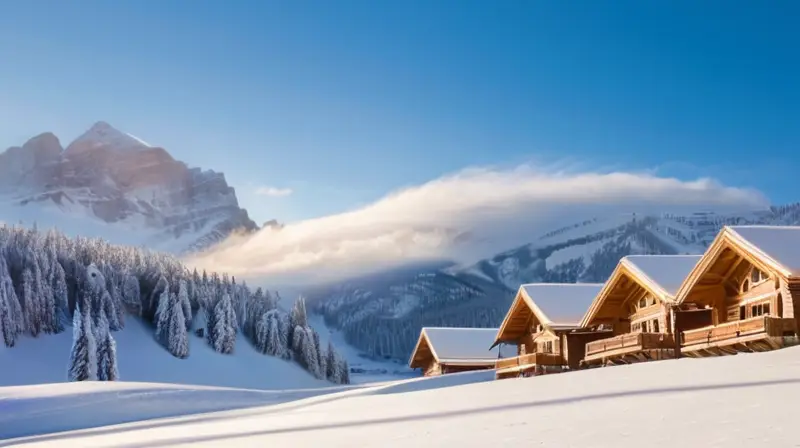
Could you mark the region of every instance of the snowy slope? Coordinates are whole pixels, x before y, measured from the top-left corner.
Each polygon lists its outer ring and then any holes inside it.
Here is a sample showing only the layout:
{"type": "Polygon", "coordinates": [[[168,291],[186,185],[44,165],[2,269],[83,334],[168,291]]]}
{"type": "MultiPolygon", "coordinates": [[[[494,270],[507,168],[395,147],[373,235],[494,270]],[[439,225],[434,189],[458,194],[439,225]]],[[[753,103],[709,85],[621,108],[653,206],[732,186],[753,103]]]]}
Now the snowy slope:
{"type": "Polygon", "coordinates": [[[360,384],[389,381],[419,376],[419,372],[410,369],[406,363],[395,360],[375,359],[347,343],[341,331],[329,328],[325,323],[323,317],[313,313],[308,318],[309,325],[316,330],[320,337],[320,343],[322,347],[327,347],[328,341],[332,341],[338,352],[347,359],[351,371],[350,380],[352,384],[360,384]]]}
{"type": "MultiPolygon", "coordinates": [[[[331,386],[329,382],[316,379],[296,364],[273,357],[260,354],[240,335],[237,340],[235,354],[224,355],[217,353],[202,339],[190,334],[190,356],[186,359],[175,358],[153,339],[153,330],[137,319],[127,316],[125,328],[114,334],[117,344],[120,379],[126,381],[171,383],[270,390],[314,388],[331,386]]],[[[55,335],[44,335],[37,338],[23,337],[14,348],[0,347],[0,386],[11,386],[66,382],[66,369],[72,341],[72,333],[70,329],[63,333],[55,335]]]]}
{"type": "MultiPolygon", "coordinates": [[[[336,393],[277,405],[163,419],[54,434],[63,426],[58,418],[66,413],[48,385],[39,389],[0,389],[3,406],[16,411],[0,413],[6,437],[16,432],[35,433],[39,436],[7,441],[0,446],[51,447],[81,447],[256,446],[282,446],[437,447],[453,445],[471,447],[499,446],[608,447],[797,447],[796,413],[794,405],[800,398],[800,347],[777,351],[706,359],[682,359],[527,378],[475,383],[442,388],[440,383],[424,380],[402,383],[400,390],[383,387],[336,393]],[[32,425],[31,415],[50,416],[32,425]]],[[[72,422],[72,426],[95,427],[95,418],[103,415],[109,404],[89,399],[72,422]]],[[[75,404],[99,392],[88,385],[84,390],[71,386],[75,404]]],[[[198,395],[188,394],[181,399],[176,398],[170,406],[185,409],[198,395]]],[[[453,380],[480,378],[454,375],[453,380]]],[[[140,405],[148,400],[141,396],[140,405]]]]}

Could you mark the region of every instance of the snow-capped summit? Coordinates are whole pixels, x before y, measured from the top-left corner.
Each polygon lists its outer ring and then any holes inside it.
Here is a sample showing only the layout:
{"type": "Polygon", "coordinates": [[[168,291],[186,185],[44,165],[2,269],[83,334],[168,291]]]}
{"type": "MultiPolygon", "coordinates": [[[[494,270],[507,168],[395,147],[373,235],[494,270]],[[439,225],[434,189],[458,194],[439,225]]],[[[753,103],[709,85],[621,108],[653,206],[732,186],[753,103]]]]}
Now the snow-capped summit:
{"type": "Polygon", "coordinates": [[[147,149],[152,147],[142,140],[127,133],[120,131],[104,121],[98,121],[87,131],[72,142],[65,150],[65,154],[72,154],[88,150],[101,148],[105,149],[118,151],[138,149],[147,149]]]}
{"type": "MultiPolygon", "coordinates": [[[[69,233],[65,217],[87,217],[96,222],[111,224],[125,234],[138,237],[119,242],[144,244],[174,251],[203,248],[218,241],[239,230],[251,231],[257,228],[244,209],[240,208],[233,188],[228,185],[223,174],[189,167],[185,163],[176,160],[163,148],[151,146],[140,139],[117,129],[103,121],[99,121],[64,149],[56,135],[44,133],[32,138],[21,147],[13,147],[0,154],[0,206],[19,207],[4,213],[15,218],[22,217],[24,222],[37,221],[40,226],[56,226],[69,233]],[[30,213],[42,209],[50,213],[30,213]]],[[[85,235],[87,229],[80,223],[77,230],[85,235]]]]}

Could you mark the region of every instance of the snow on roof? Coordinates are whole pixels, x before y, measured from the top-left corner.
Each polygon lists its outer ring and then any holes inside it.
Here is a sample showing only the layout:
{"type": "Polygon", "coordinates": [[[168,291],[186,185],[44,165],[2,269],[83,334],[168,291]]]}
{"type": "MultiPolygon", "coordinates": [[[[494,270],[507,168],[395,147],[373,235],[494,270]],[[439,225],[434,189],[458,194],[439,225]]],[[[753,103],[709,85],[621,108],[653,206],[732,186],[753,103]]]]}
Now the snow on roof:
{"type": "Polygon", "coordinates": [[[534,284],[524,284],[519,287],[528,295],[533,304],[538,310],[543,325],[558,326],[578,326],[584,314],[601,290],[604,285],[599,283],[536,283],[534,284]]]}
{"type": "MultiPolygon", "coordinates": [[[[498,347],[489,349],[493,344],[498,328],[458,328],[426,327],[422,330],[429,342],[432,351],[440,362],[451,361],[455,362],[478,361],[492,362],[498,358],[498,347]]],[[[500,354],[504,357],[515,356],[516,352],[512,352],[509,347],[504,347],[500,354]]]]}
{"type": "Polygon", "coordinates": [[[623,258],[631,268],[641,274],[652,282],[654,286],[658,287],[671,297],[674,298],[683,283],[697,263],[701,259],[701,255],[631,255],[623,258]]]}
{"type": "Polygon", "coordinates": [[[729,230],[751,245],[756,253],[761,253],[788,271],[793,276],[800,276],[800,227],[796,226],[728,226],[729,230]]]}

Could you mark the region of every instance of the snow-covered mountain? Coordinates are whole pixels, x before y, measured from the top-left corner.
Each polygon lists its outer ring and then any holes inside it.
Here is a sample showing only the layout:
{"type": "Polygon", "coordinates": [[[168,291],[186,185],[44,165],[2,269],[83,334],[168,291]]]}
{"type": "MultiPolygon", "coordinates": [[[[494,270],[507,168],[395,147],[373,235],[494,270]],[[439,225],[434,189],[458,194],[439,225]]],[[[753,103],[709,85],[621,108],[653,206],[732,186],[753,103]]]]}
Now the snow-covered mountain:
{"type": "Polygon", "coordinates": [[[7,220],[34,222],[47,226],[55,225],[70,233],[86,234],[85,226],[104,227],[104,231],[91,231],[92,235],[108,233],[134,233],[126,243],[146,244],[178,252],[204,248],[238,231],[253,231],[258,227],[239,205],[234,189],[228,185],[223,174],[189,167],[183,162],[175,160],[165,149],[152,146],[103,122],[99,122],[64,148],[55,134],[46,133],[33,137],[20,147],[13,147],[0,154],[0,207],[7,220]],[[74,233],[70,226],[78,228],[74,233]]]}
{"type": "Polygon", "coordinates": [[[747,224],[800,225],[800,203],[751,213],[725,214],[701,212],[679,216],[670,215],[660,216],[629,214],[593,218],[554,230],[537,238],[532,242],[469,265],[412,266],[316,289],[308,292],[309,300],[330,326],[338,328],[349,343],[376,357],[405,360],[412,350],[422,326],[429,325],[494,327],[500,324],[518,286],[530,282],[602,282],[609,276],[621,257],[632,254],[701,254],[723,225],[747,224]]]}

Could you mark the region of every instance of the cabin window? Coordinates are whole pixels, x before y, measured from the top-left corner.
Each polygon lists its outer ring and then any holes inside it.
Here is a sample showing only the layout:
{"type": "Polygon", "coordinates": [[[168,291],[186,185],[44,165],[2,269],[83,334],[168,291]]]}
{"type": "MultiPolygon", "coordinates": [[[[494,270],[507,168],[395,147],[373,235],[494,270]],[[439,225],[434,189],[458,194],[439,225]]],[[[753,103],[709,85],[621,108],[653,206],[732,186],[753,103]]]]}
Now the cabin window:
{"type": "Polygon", "coordinates": [[[655,297],[651,297],[650,304],[650,305],[654,305],[656,304],[656,300],[655,297]]]}
{"type": "Polygon", "coordinates": [[[750,280],[751,284],[754,284],[759,283],[767,279],[767,275],[762,271],[754,267],[751,270],[751,275],[750,280]]]}
{"type": "Polygon", "coordinates": [[[633,323],[631,327],[631,331],[634,332],[639,332],[641,329],[641,324],[639,323],[633,323]]]}
{"type": "Polygon", "coordinates": [[[742,285],[741,289],[742,293],[749,291],[750,287],[750,279],[745,279],[742,285]]]}
{"type": "Polygon", "coordinates": [[[745,320],[746,318],[746,307],[744,306],[740,306],[739,309],[739,320],[745,320]]]}
{"type": "Polygon", "coordinates": [[[644,308],[648,305],[647,304],[646,298],[641,298],[639,301],[639,308],[644,308]]]}
{"type": "Polygon", "coordinates": [[[659,333],[659,323],[657,319],[651,321],[651,326],[653,334],[654,333],[659,333]]]}
{"type": "Polygon", "coordinates": [[[751,308],[752,317],[756,317],[761,316],[767,314],[769,314],[769,303],[760,303],[762,304],[753,305],[751,308]]]}

